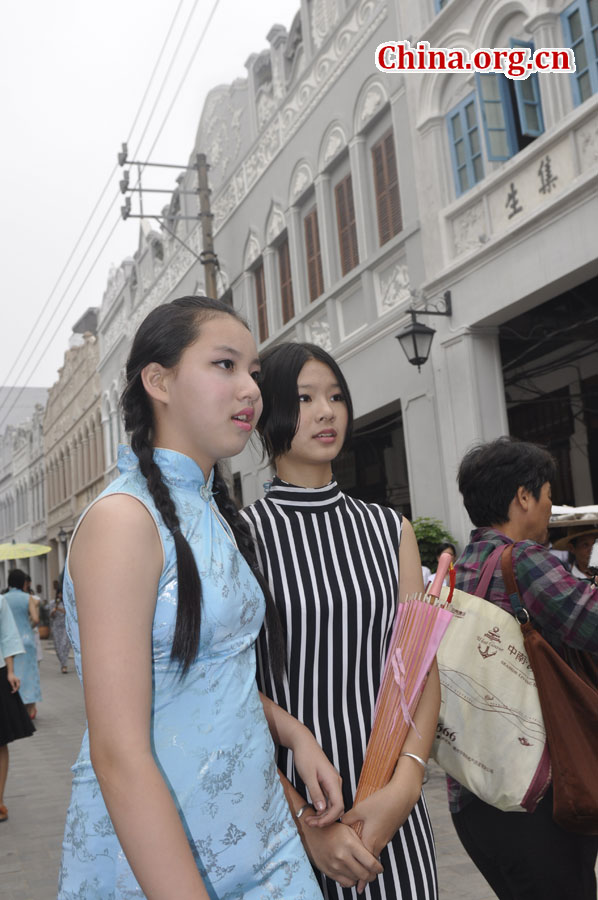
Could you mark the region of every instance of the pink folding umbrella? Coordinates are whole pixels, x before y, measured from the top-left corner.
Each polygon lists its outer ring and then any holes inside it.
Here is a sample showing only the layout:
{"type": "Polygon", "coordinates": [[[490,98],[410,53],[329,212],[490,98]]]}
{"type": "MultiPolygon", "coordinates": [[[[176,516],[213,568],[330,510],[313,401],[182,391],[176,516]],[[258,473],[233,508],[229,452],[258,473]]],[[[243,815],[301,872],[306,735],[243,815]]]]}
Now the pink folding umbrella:
{"type": "MultiPolygon", "coordinates": [[[[355,797],[355,803],[365,799],[388,783],[393,773],[423,690],[426,679],[441,640],[453,615],[447,607],[452,597],[452,589],[446,603],[440,602],[439,596],[443,581],[451,563],[451,554],[441,555],[436,576],[427,595],[421,594],[409,595],[398,607],[374,714],[374,721],[355,797]]],[[[454,590],[454,571],[451,567],[451,583],[454,590]]]]}

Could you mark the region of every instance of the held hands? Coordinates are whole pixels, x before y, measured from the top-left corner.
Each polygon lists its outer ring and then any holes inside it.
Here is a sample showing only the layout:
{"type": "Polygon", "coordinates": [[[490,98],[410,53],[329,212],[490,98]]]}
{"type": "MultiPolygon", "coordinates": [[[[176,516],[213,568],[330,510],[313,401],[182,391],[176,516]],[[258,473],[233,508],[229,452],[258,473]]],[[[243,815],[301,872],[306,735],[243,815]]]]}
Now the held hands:
{"type": "MultiPolygon", "coordinates": [[[[387,785],[356,805],[342,817],[343,824],[351,826],[362,823],[361,842],[374,858],[378,858],[383,849],[392,839],[399,828],[404,824],[421,793],[421,780],[401,778],[392,780],[387,785]]],[[[366,880],[361,878],[357,886],[357,891],[360,892],[365,888],[366,880]]]]}
{"type": "MultiPolygon", "coordinates": [[[[338,822],[317,830],[306,823],[301,829],[304,846],[312,863],[328,877],[336,881],[343,887],[351,887],[358,884],[358,890],[363,890],[365,884],[374,880],[383,870],[382,864],[365,847],[353,829],[342,823],[338,822]]],[[[317,818],[311,817],[310,821],[317,823],[317,818]]]]}
{"type": "Polygon", "coordinates": [[[311,816],[306,813],[305,820],[307,824],[321,828],[328,826],[337,820],[344,810],[341,786],[343,780],[329,761],[311,733],[305,726],[298,722],[289,745],[293,752],[295,767],[309,792],[316,814],[311,816]]]}

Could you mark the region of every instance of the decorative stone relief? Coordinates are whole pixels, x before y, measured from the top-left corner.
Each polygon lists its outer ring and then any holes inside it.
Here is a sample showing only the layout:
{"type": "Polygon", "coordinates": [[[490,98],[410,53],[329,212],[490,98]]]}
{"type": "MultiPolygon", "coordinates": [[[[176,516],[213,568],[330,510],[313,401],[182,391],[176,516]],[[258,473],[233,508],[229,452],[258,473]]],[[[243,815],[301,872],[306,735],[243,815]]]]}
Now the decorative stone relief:
{"type": "Polygon", "coordinates": [[[380,307],[381,314],[393,308],[402,303],[411,300],[413,296],[410,280],[408,268],[404,263],[397,263],[379,275],[380,307]]]}
{"type": "Polygon", "coordinates": [[[312,7],[312,34],[314,45],[318,50],[320,48],[338,20],[339,16],[338,0],[313,0],[312,7]]]}
{"type": "Polygon", "coordinates": [[[582,171],[595,167],[598,163],[598,119],[595,119],[578,130],[576,134],[582,171]]]}
{"type": "Polygon", "coordinates": [[[297,200],[305,190],[313,181],[313,177],[309,167],[307,164],[301,164],[294,177],[291,192],[291,203],[297,200]]]}
{"type": "Polygon", "coordinates": [[[249,269],[253,263],[257,260],[261,253],[261,249],[256,237],[254,235],[250,235],[249,239],[246,246],[244,257],[244,269],[249,269]]]}
{"type": "Polygon", "coordinates": [[[339,152],[342,148],[346,146],[346,139],[342,130],[339,126],[335,126],[331,132],[328,138],[324,152],[323,159],[324,165],[327,165],[339,152]]]}
{"type": "Polygon", "coordinates": [[[112,317],[105,328],[102,328],[100,332],[100,340],[101,356],[106,357],[113,345],[120,336],[127,333],[127,326],[125,305],[123,301],[118,310],[112,317]]]}
{"type": "Polygon", "coordinates": [[[210,169],[209,177],[211,190],[214,190],[222,184],[239,152],[241,140],[241,127],[242,109],[234,105],[227,89],[215,90],[208,99],[207,107],[202,115],[201,136],[202,142],[210,169]]]}
{"type": "Polygon", "coordinates": [[[310,341],[328,352],[332,349],[332,345],[330,335],[330,326],[326,316],[324,316],[320,319],[316,318],[311,319],[306,323],[310,334],[310,341]]]}
{"type": "Polygon", "coordinates": [[[486,228],[484,220],[484,213],[483,204],[480,202],[468,209],[453,220],[453,236],[455,251],[456,255],[460,255],[480,246],[486,239],[486,228]]]}
{"type": "Polygon", "coordinates": [[[384,104],[387,98],[386,94],[381,85],[376,83],[371,86],[366,95],[358,119],[360,128],[364,126],[378,111],[384,104]]]}
{"type": "Polygon", "coordinates": [[[281,209],[275,206],[270,215],[266,232],[266,240],[267,244],[271,244],[285,229],[285,220],[281,209]]]}
{"type": "Polygon", "coordinates": [[[270,89],[264,88],[260,89],[258,94],[256,106],[257,110],[258,126],[260,129],[267,123],[276,108],[276,102],[271,92],[271,85],[270,89]]]}
{"type": "MultiPolygon", "coordinates": [[[[280,107],[252,150],[232,175],[230,180],[213,201],[214,227],[215,233],[236,207],[241,202],[270,164],[275,156],[292,137],[315,106],[336,82],[363,46],[368,43],[372,35],[387,16],[387,6],[377,0],[360,0],[351,8],[347,18],[334,34],[334,38],[289,94],[288,98],[280,107]]],[[[213,190],[217,189],[217,181],[212,181],[213,190]]]]}
{"type": "Polygon", "coordinates": [[[124,285],[125,283],[125,278],[122,266],[118,267],[118,268],[112,264],[109,271],[107,285],[103,300],[103,305],[108,306],[113,302],[124,285]]]}

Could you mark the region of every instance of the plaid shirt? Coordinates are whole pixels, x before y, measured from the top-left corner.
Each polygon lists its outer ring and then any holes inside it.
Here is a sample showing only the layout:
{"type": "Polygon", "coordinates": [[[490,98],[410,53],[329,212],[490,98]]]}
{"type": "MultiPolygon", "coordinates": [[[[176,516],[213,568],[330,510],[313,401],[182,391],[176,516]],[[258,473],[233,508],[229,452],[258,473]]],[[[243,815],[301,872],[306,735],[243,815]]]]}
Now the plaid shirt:
{"type": "MultiPolygon", "coordinates": [[[[542,546],[529,539],[516,544],[513,555],[518,585],[523,602],[535,627],[556,650],[564,645],[598,654],[598,590],[587,581],[580,580],[569,573],[557,558],[542,546]]],[[[456,588],[474,594],[485,561],[493,550],[501,544],[513,543],[510,538],[490,528],[480,528],[471,533],[470,542],[456,564],[456,588]]],[[[512,614],[499,562],[490,583],[487,599],[512,614]]],[[[447,776],[450,813],[458,813],[474,796],[457,781],[447,776]]]]}

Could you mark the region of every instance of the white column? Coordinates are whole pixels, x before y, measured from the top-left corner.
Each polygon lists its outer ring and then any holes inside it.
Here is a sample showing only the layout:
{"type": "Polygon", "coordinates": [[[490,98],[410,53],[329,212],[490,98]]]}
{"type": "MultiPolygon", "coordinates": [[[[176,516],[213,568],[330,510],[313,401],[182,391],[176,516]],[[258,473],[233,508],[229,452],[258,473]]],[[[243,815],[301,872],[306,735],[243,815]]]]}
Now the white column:
{"type": "MultiPolygon", "coordinates": [[[[390,105],[391,118],[395,148],[403,228],[411,226],[419,220],[419,212],[416,174],[414,165],[413,148],[420,143],[418,139],[414,140],[413,128],[404,127],[406,123],[413,119],[413,114],[408,111],[407,92],[403,89],[394,94],[391,98],[390,105]]],[[[443,125],[445,120],[439,116],[438,124],[443,125]]],[[[444,155],[442,151],[435,159],[441,160],[444,155]]]]}
{"type": "Polygon", "coordinates": [[[233,295],[234,307],[246,320],[256,340],[258,331],[257,324],[257,315],[255,299],[255,277],[253,272],[244,271],[240,276],[233,288],[233,295]]]}
{"type": "MultiPolygon", "coordinates": [[[[551,73],[549,77],[538,77],[538,83],[541,97],[544,126],[546,131],[560,122],[563,118],[573,107],[573,97],[571,81],[572,75],[567,73],[551,73]]],[[[545,12],[527,21],[524,28],[529,34],[535,49],[550,47],[558,47],[562,45],[562,41],[559,14],[552,12],[545,12]]]]}
{"type": "Polygon", "coordinates": [[[268,319],[268,333],[270,337],[275,334],[280,330],[282,322],[282,318],[280,306],[280,296],[277,254],[273,248],[268,247],[263,251],[264,280],[266,296],[266,304],[268,319]]]}
{"type": "Polygon", "coordinates": [[[463,536],[467,535],[471,526],[457,487],[456,478],[460,461],[474,443],[488,441],[509,433],[498,333],[497,329],[474,331],[465,329],[451,336],[445,325],[444,337],[440,333],[435,337],[430,362],[433,367],[437,407],[439,450],[450,530],[463,536]]]}
{"type": "Polygon", "coordinates": [[[338,243],[336,225],[336,213],[331,195],[330,176],[326,174],[318,174],[314,180],[317,209],[324,290],[328,291],[340,276],[340,269],[338,257],[338,243]]]}
{"type": "Polygon", "coordinates": [[[116,461],[118,454],[118,409],[111,409],[110,414],[110,418],[111,426],[110,426],[112,446],[112,459],[116,461]]]}
{"type": "Polygon", "coordinates": [[[298,207],[292,205],[286,212],[288,239],[295,314],[307,307],[309,303],[306,272],[305,253],[302,231],[301,213],[298,207]]]}
{"type": "Polygon", "coordinates": [[[101,422],[102,424],[102,430],[104,449],[104,455],[105,469],[113,463],[111,433],[110,420],[109,416],[103,413],[101,422]]]}
{"type": "Polygon", "coordinates": [[[98,478],[102,476],[104,472],[105,466],[103,451],[103,427],[100,422],[96,421],[96,429],[95,433],[96,447],[96,475],[98,478]]]}
{"type": "Polygon", "coordinates": [[[358,135],[349,140],[349,153],[356,224],[359,260],[364,261],[375,252],[379,245],[377,224],[375,216],[375,198],[368,189],[368,162],[365,137],[358,135]]]}

